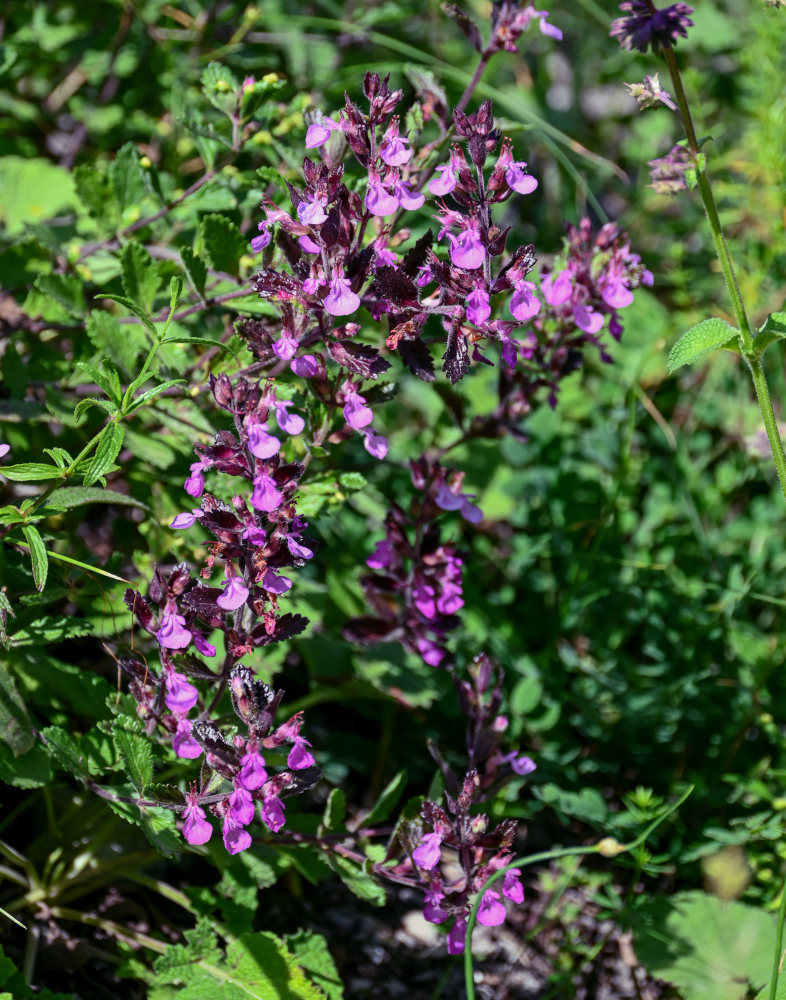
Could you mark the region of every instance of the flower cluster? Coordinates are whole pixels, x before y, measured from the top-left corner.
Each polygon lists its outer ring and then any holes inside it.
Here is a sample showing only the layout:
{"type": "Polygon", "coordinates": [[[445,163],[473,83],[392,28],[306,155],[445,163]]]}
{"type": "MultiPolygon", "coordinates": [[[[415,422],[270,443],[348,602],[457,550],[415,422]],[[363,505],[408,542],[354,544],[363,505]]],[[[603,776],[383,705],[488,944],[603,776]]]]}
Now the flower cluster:
{"type": "Polygon", "coordinates": [[[457,613],[464,604],[462,593],[462,557],[454,545],[442,541],[440,525],[435,520],[444,511],[458,511],[469,523],[478,524],[483,518],[482,512],[462,490],[463,473],[445,469],[422,458],[411,463],[412,483],[424,496],[413,498],[408,512],[395,503],[387,515],[385,537],[377,543],[366,563],[374,572],[360,578],[366,599],[374,614],[351,619],[342,632],[348,640],[364,645],[382,641],[398,641],[407,649],[418,654],[431,666],[448,666],[449,655],[445,645],[448,633],[458,626],[457,613]]]}
{"type": "Polygon", "coordinates": [[[398,881],[408,877],[416,879],[425,892],[424,915],[429,922],[438,924],[453,920],[447,939],[449,954],[460,954],[464,949],[468,913],[475,897],[482,895],[476,919],[484,926],[496,926],[504,922],[507,913],[502,897],[519,904],[523,902],[524,891],[518,870],[512,869],[505,874],[500,890],[485,886],[490,876],[512,862],[511,850],[518,832],[515,821],[505,820],[490,830],[487,816],[472,809],[516,776],[524,777],[536,769],[534,761],[516,751],[503,754],[499,746],[508,724],[506,717],[498,714],[501,700],[503,674],[484,653],[474,660],[469,681],[457,681],[460,705],[469,718],[468,743],[469,766],[462,781],[433,746],[432,753],[442,773],[445,786],[445,806],[430,800],[423,804],[420,821],[402,821],[398,830],[398,842],[407,855],[392,871],[398,881]],[[456,869],[457,861],[460,875],[447,874],[456,869]]]}
{"type": "Polygon", "coordinates": [[[694,10],[682,1],[661,9],[656,8],[651,0],[626,0],[618,6],[626,15],[613,21],[610,35],[618,39],[622,48],[628,50],[636,49],[644,53],[651,47],[656,50],[675,45],[680,37],[687,37],[687,29],[694,24],[689,16],[694,10]]]}

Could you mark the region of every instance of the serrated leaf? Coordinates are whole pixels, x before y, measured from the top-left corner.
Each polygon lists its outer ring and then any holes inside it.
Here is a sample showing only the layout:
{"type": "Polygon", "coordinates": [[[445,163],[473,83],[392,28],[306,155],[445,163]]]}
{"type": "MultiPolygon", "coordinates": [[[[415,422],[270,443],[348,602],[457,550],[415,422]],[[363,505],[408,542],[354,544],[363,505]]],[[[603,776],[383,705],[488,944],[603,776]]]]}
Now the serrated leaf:
{"type": "Polygon", "coordinates": [[[350,491],[356,491],[362,489],[367,485],[367,481],[361,473],[355,472],[344,472],[339,475],[339,482],[343,489],[350,491]]]}
{"type": "Polygon", "coordinates": [[[170,312],[174,312],[181,298],[183,289],[183,280],[178,274],[170,279],[170,312]]]}
{"type": "Polygon", "coordinates": [[[723,348],[739,353],[739,331],[720,318],[715,317],[703,321],[686,332],[673,347],[670,353],[667,365],[667,369],[670,374],[687,364],[692,364],[716,348],[723,348]]]}
{"type": "Polygon", "coordinates": [[[10,636],[11,645],[17,647],[33,645],[38,647],[51,643],[90,634],[93,630],[92,624],[87,619],[67,618],[52,616],[45,616],[27,624],[10,636]]]}
{"type": "Polygon", "coordinates": [[[240,258],[248,251],[247,242],[236,225],[223,215],[211,214],[206,216],[201,220],[199,232],[201,243],[214,268],[219,271],[238,276],[240,258]]]}
{"type": "Polygon", "coordinates": [[[351,892],[360,899],[375,906],[384,906],[386,899],[385,888],[371,875],[355,863],[339,855],[329,855],[326,859],[329,865],[351,892]]]}
{"type": "Polygon", "coordinates": [[[104,428],[99,439],[95,454],[83,479],[83,486],[91,486],[107,473],[112,467],[122,447],[124,436],[124,427],[113,421],[104,428]]]}
{"type": "Polygon", "coordinates": [[[308,976],[323,992],[328,1000],[343,1000],[344,994],[342,982],[325,938],[320,934],[300,929],[296,934],[285,936],[286,943],[294,954],[300,966],[308,976]]]}
{"type": "Polygon", "coordinates": [[[147,314],[151,312],[161,281],[158,265],[154,263],[145,247],[138,243],[132,241],[125,244],[120,256],[122,285],[126,296],[135,302],[147,314]]]}
{"type": "Polygon", "coordinates": [[[149,341],[142,329],[137,324],[120,324],[117,317],[106,311],[92,310],[86,322],[86,330],[91,342],[103,355],[113,358],[119,365],[125,375],[129,377],[137,371],[137,360],[140,353],[149,348],[149,341]]]}
{"type": "Polygon", "coordinates": [[[135,316],[145,327],[157,342],[158,338],[157,330],[149,316],[134,302],[126,297],[108,293],[98,293],[97,297],[111,300],[116,302],[121,305],[135,316]]]}
{"type": "Polygon", "coordinates": [[[108,415],[113,416],[118,412],[116,405],[109,400],[96,397],[87,397],[79,402],[74,409],[74,416],[77,421],[81,420],[82,416],[92,407],[98,407],[105,411],[108,415]]]}
{"type": "Polygon", "coordinates": [[[371,827],[388,817],[391,811],[398,801],[406,786],[407,780],[407,770],[401,770],[388,784],[383,790],[367,815],[363,820],[363,827],[371,827]]]}
{"type": "Polygon", "coordinates": [[[42,592],[45,586],[48,573],[48,559],[45,546],[37,528],[32,525],[24,525],[21,530],[29,546],[33,576],[37,591],[42,592]]]}
{"type": "Polygon", "coordinates": [[[238,82],[234,75],[228,68],[214,61],[209,63],[203,72],[200,81],[203,93],[213,106],[227,114],[233,112],[237,105],[239,86],[238,82]]]}
{"type": "Polygon", "coordinates": [[[151,745],[147,738],[120,727],[113,727],[113,741],[124,768],[133,785],[141,795],[152,781],[153,773],[153,758],[151,745]]]}
{"type": "Polygon", "coordinates": [[[57,505],[66,509],[93,503],[117,504],[136,507],[143,510],[150,511],[149,506],[133,497],[116,491],[94,487],[67,486],[59,489],[52,496],[57,505]]]}
{"type": "Polygon", "coordinates": [[[89,778],[89,771],[86,758],[73,737],[64,729],[55,726],[43,729],[41,735],[50,754],[58,764],[76,777],[85,780],[89,778]]]}
{"type": "Polygon", "coordinates": [[[218,341],[207,338],[199,337],[182,337],[179,336],[166,338],[162,343],[162,347],[165,344],[192,344],[210,347],[217,348],[230,354],[234,360],[239,362],[238,356],[229,346],[218,341]]]}
{"type": "Polygon", "coordinates": [[[28,482],[62,478],[62,471],[55,466],[42,463],[21,463],[14,465],[0,467],[0,474],[9,480],[13,481],[28,482]]]}
{"type": "Polygon", "coordinates": [[[8,746],[14,757],[29,751],[35,744],[32,725],[24,701],[17,690],[13,679],[4,665],[0,662],[0,737],[8,746]]]}
{"type": "Polygon", "coordinates": [[[329,795],[324,809],[322,821],[322,827],[327,831],[334,832],[345,829],[346,802],[345,795],[342,789],[338,788],[333,788],[329,795]]]}
{"type": "Polygon", "coordinates": [[[113,162],[109,165],[109,175],[111,187],[120,213],[141,201],[145,194],[146,190],[142,168],[140,164],[140,155],[134,143],[129,142],[122,146],[113,162]]]}
{"type": "Polygon", "coordinates": [[[187,384],[187,380],[183,379],[173,379],[164,382],[147,391],[140,396],[134,398],[130,406],[127,408],[126,413],[133,412],[150,400],[154,398],[173,386],[183,384],[187,384]]]}
{"type": "Polygon", "coordinates": [[[121,400],[119,381],[113,372],[102,371],[91,364],[83,361],[78,361],[75,367],[86,373],[90,378],[94,382],[99,386],[112,401],[116,407],[119,407],[121,400]]]}
{"type": "Polygon", "coordinates": [[[754,337],[754,348],[759,358],[769,346],[777,340],[786,338],[786,312],[776,312],[768,315],[764,323],[754,337]]]}
{"type": "Polygon", "coordinates": [[[207,275],[207,266],[203,260],[189,247],[182,247],[180,250],[181,259],[188,278],[200,296],[204,297],[205,286],[207,275]]]}
{"type": "Polygon", "coordinates": [[[112,229],[117,215],[117,208],[109,175],[92,163],[79,165],[74,168],[72,172],[78,196],[91,216],[105,229],[112,229]]]}
{"type": "Polygon", "coordinates": [[[46,750],[41,744],[34,744],[30,750],[15,757],[8,747],[0,744],[0,780],[6,784],[25,789],[38,788],[48,784],[52,781],[52,773],[51,762],[46,750]]]}
{"type": "Polygon", "coordinates": [[[57,303],[70,315],[77,318],[81,318],[85,312],[84,303],[83,286],[79,278],[74,275],[53,274],[39,275],[34,282],[34,287],[49,299],[57,303]]]}

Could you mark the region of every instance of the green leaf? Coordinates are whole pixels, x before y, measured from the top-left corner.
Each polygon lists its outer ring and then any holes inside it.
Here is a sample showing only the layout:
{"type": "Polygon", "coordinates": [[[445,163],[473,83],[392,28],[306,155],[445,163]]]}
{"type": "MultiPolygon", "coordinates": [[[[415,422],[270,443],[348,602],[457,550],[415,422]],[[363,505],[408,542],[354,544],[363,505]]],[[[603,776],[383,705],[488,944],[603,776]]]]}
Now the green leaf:
{"type": "Polygon", "coordinates": [[[769,346],[777,340],[786,338],[786,312],[781,311],[769,314],[764,323],[754,337],[754,347],[759,358],[769,346]]]}
{"type": "Polygon", "coordinates": [[[41,734],[48,750],[55,762],[79,779],[86,780],[90,777],[85,756],[72,736],[65,730],[59,727],[52,726],[42,730],[41,734]]]}
{"type": "Polygon", "coordinates": [[[339,475],[339,482],[344,489],[348,491],[357,491],[365,487],[368,484],[365,478],[360,472],[344,472],[339,475]]]}
{"type": "Polygon", "coordinates": [[[59,211],[77,205],[73,179],[68,170],[53,164],[47,159],[24,156],[3,156],[0,160],[0,221],[5,223],[7,235],[12,236],[22,232],[26,223],[38,222],[56,215],[59,211]]]}
{"type": "Polygon", "coordinates": [[[204,297],[205,286],[207,275],[207,266],[203,260],[189,247],[182,247],[180,250],[181,259],[188,278],[200,296],[204,297]]]}
{"type": "Polygon", "coordinates": [[[93,219],[97,221],[103,228],[110,230],[114,228],[113,223],[117,222],[117,207],[114,197],[108,173],[98,168],[95,162],[89,165],[85,164],[76,166],[72,172],[76,187],[76,193],[93,219]]]}
{"type": "Polygon", "coordinates": [[[67,486],[59,488],[53,495],[53,500],[57,505],[67,509],[93,503],[101,503],[131,506],[150,512],[151,507],[131,496],[116,491],[94,487],[67,486]]]}
{"type": "Polygon", "coordinates": [[[401,770],[388,784],[383,790],[368,814],[363,820],[363,827],[370,827],[387,818],[406,787],[407,777],[407,770],[401,770]]]}
{"type": "Polygon", "coordinates": [[[217,62],[210,62],[202,74],[201,83],[203,93],[213,106],[227,114],[232,113],[237,107],[239,87],[238,81],[229,69],[217,62]]]}
{"type": "Polygon", "coordinates": [[[179,336],[175,337],[170,337],[164,340],[162,344],[192,344],[210,347],[217,348],[230,354],[234,360],[239,362],[238,356],[229,346],[218,341],[207,338],[199,337],[184,337],[179,336]]]}
{"type": "Polygon", "coordinates": [[[299,965],[313,982],[322,990],[328,1000],[343,1000],[344,994],[343,987],[339,974],[324,937],[317,933],[300,929],[295,935],[287,935],[284,940],[294,955],[299,965]]]}
{"type": "Polygon", "coordinates": [[[122,146],[113,162],[109,165],[109,175],[111,187],[120,212],[124,212],[128,208],[135,205],[142,200],[146,191],[139,153],[134,143],[130,142],[122,146]]]}
{"type": "Polygon", "coordinates": [[[74,409],[74,416],[78,422],[87,411],[93,407],[98,407],[105,411],[108,415],[113,416],[118,412],[117,406],[109,400],[96,397],[87,397],[79,402],[74,409]]]}
{"type": "Polygon", "coordinates": [[[125,412],[129,413],[133,412],[150,400],[159,395],[166,390],[176,385],[187,384],[187,380],[183,379],[172,379],[159,384],[141,395],[134,398],[128,407],[125,412]]]}
{"type": "Polygon", "coordinates": [[[113,729],[113,740],[126,772],[134,786],[141,796],[152,780],[153,774],[153,759],[152,748],[149,740],[143,736],[116,725],[113,729]]]}
{"type": "Polygon", "coordinates": [[[0,467],[0,475],[12,481],[28,482],[62,478],[62,471],[55,466],[42,463],[20,463],[15,465],[0,467]]]}
{"type": "Polygon", "coordinates": [[[15,647],[28,646],[38,647],[51,643],[78,637],[92,633],[93,629],[93,624],[89,620],[70,617],[44,616],[30,622],[10,636],[11,645],[15,647]]]}
{"type": "Polygon", "coordinates": [[[334,832],[345,828],[346,803],[345,794],[341,788],[333,788],[329,795],[324,809],[322,821],[322,828],[326,831],[334,832]]]}
{"type": "Polygon", "coordinates": [[[183,286],[183,280],[178,274],[170,279],[170,313],[174,313],[182,296],[183,286]]]}
{"type": "Polygon", "coordinates": [[[13,679],[4,665],[0,662],[0,738],[7,744],[14,756],[23,754],[32,748],[35,742],[32,725],[24,701],[18,693],[13,679]]]}
{"type": "Polygon", "coordinates": [[[240,259],[248,250],[248,244],[236,225],[223,215],[211,214],[203,217],[200,224],[199,234],[201,243],[216,270],[238,276],[240,259]]]}
{"type": "Polygon", "coordinates": [[[83,479],[84,486],[91,486],[106,474],[113,466],[122,447],[124,436],[124,427],[113,421],[106,426],[101,433],[94,457],[83,479]]]}
{"type": "Polygon", "coordinates": [[[117,317],[106,311],[96,309],[91,311],[86,323],[86,332],[92,343],[103,355],[113,358],[128,377],[132,376],[137,371],[137,360],[140,353],[148,347],[149,342],[143,330],[137,324],[120,324],[117,317]]]}
{"type": "Polygon", "coordinates": [[[15,757],[8,747],[0,744],[0,780],[6,784],[25,789],[38,788],[51,783],[53,777],[50,758],[42,744],[34,744],[29,751],[15,757]]]}
{"type": "Polygon", "coordinates": [[[670,374],[687,364],[693,363],[715,349],[722,348],[740,353],[739,342],[740,331],[719,318],[711,318],[701,322],[686,332],[672,348],[668,360],[667,369],[670,374]]]}
{"type": "Polygon", "coordinates": [[[698,891],[653,900],[634,911],[633,924],[634,944],[637,957],[652,975],[675,985],[686,1000],[741,1000],[748,995],[749,985],[757,988],[769,979],[775,940],[775,923],[773,917],[762,910],[737,902],[725,901],[698,891]]]}
{"type": "Polygon", "coordinates": [[[97,368],[88,362],[80,361],[76,363],[75,367],[87,373],[94,383],[95,382],[115,404],[116,408],[120,406],[121,398],[118,386],[118,379],[114,377],[114,373],[108,373],[97,368]]]}
{"type": "Polygon", "coordinates": [[[329,865],[351,892],[364,902],[377,906],[384,906],[386,899],[385,889],[373,876],[353,862],[339,855],[328,855],[326,859],[329,865]]]}
{"type": "Polygon", "coordinates": [[[85,312],[82,282],[74,275],[53,274],[39,275],[34,282],[34,287],[49,299],[57,303],[70,315],[77,318],[81,318],[85,312]]]}
{"type": "Polygon", "coordinates": [[[22,531],[29,545],[33,575],[37,590],[41,593],[45,586],[48,573],[48,559],[45,546],[37,528],[32,525],[22,526],[22,531]]]}
{"type": "Polygon", "coordinates": [[[125,297],[107,293],[97,293],[97,297],[111,300],[116,302],[121,305],[135,316],[146,328],[157,342],[158,334],[156,328],[148,315],[133,301],[125,297]]]}
{"type": "Polygon", "coordinates": [[[123,248],[120,259],[121,263],[121,276],[123,288],[125,295],[136,303],[145,314],[151,313],[153,307],[155,296],[161,284],[161,279],[158,266],[152,259],[144,246],[135,242],[127,242],[123,248]]]}

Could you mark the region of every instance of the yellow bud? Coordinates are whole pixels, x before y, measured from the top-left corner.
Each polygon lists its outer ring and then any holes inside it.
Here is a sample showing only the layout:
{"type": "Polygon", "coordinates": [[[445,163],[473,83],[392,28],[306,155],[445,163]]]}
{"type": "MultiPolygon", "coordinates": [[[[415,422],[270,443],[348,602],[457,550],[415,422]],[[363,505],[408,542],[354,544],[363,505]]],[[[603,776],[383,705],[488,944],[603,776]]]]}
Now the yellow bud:
{"type": "Polygon", "coordinates": [[[215,87],[216,91],[221,92],[227,92],[231,90],[230,84],[224,80],[220,79],[216,82],[215,87]]]}
{"type": "Polygon", "coordinates": [[[786,797],[778,797],[773,800],[772,805],[775,810],[782,810],[786,809],[786,797]]]}
{"type": "Polygon", "coordinates": [[[140,166],[144,169],[149,169],[152,165],[152,161],[149,157],[145,155],[140,158],[140,166]]]}
{"type": "Polygon", "coordinates": [[[274,72],[266,73],[262,78],[262,82],[267,84],[271,84],[277,82],[279,78],[278,74],[274,72]]]}
{"type": "Polygon", "coordinates": [[[621,844],[614,837],[608,837],[601,840],[597,846],[599,853],[605,857],[614,857],[622,853],[626,850],[625,846],[621,844]]]}

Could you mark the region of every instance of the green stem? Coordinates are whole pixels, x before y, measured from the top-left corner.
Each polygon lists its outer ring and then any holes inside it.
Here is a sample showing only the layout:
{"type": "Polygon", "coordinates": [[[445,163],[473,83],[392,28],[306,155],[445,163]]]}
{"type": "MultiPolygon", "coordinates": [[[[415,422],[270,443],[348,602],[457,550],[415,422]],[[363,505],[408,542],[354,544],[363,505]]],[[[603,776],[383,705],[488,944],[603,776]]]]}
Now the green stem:
{"type": "Polygon", "coordinates": [[[776,1000],[777,988],[780,971],[781,958],[783,945],[784,919],[786,919],[786,885],[783,886],[781,894],[781,899],[778,916],[776,935],[776,944],[773,959],[773,966],[769,991],[769,1000],[776,1000]]]}
{"type": "MultiPolygon", "coordinates": [[[[697,165],[698,185],[715,247],[740,332],[743,356],[749,367],[783,494],[786,500],[786,456],[780,436],[761,360],[754,346],[754,339],[730,254],[722,228],[708,173],[697,165]]],[[[663,53],[670,75],[689,147],[697,158],[701,152],[675,53],[670,47],[666,47],[663,53]]]]}

